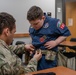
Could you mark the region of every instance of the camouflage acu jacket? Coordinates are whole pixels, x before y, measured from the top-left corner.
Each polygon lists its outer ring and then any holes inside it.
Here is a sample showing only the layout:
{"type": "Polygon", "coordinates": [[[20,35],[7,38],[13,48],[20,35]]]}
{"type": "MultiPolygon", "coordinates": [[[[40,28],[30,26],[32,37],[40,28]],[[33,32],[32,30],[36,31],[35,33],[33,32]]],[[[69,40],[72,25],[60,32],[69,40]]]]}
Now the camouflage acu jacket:
{"type": "Polygon", "coordinates": [[[22,64],[20,58],[15,53],[20,53],[20,52],[24,52],[24,45],[17,45],[17,46],[9,46],[3,40],[0,40],[0,75],[20,75],[28,72],[36,71],[37,68],[37,60],[33,58],[33,59],[32,59],[29,61],[29,64],[26,67],[21,65],[22,64]],[[14,53],[14,52],[16,52],[14,53]]]}

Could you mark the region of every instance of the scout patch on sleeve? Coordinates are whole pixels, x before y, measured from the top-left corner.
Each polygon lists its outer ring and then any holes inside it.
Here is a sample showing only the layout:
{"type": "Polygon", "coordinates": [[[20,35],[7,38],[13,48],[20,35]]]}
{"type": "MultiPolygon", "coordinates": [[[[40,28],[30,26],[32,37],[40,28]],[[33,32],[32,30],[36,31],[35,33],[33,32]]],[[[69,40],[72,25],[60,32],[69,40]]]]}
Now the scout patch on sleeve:
{"type": "Polygon", "coordinates": [[[62,24],[61,21],[58,21],[57,23],[57,27],[60,27],[58,28],[64,29],[65,26],[63,22],[62,24]]]}
{"type": "Polygon", "coordinates": [[[64,29],[65,26],[63,22],[60,26],[61,29],[64,29]]]}
{"type": "Polygon", "coordinates": [[[49,24],[47,23],[42,27],[44,28],[48,28],[49,26],[49,24]]]}

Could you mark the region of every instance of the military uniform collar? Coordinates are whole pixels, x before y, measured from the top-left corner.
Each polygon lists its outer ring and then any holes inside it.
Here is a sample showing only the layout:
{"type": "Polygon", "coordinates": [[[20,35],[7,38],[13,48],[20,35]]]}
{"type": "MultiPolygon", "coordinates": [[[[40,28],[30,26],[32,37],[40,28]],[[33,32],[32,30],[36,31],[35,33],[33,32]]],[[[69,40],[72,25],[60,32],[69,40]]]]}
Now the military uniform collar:
{"type": "Polygon", "coordinates": [[[8,49],[9,48],[7,44],[5,43],[6,42],[0,39],[0,44],[6,48],[8,49]]]}

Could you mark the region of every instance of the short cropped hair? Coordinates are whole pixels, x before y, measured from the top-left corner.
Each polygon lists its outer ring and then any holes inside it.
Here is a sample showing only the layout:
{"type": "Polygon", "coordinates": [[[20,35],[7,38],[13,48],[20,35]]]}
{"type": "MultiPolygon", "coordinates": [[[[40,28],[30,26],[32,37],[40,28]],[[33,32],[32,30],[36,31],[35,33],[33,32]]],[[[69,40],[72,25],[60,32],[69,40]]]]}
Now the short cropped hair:
{"type": "Polygon", "coordinates": [[[41,8],[37,6],[33,6],[28,10],[27,15],[27,20],[32,21],[32,20],[41,19],[44,14],[41,8]]]}
{"type": "Polygon", "coordinates": [[[1,12],[0,15],[0,34],[2,34],[4,28],[9,28],[10,30],[11,32],[12,30],[13,29],[15,25],[15,21],[16,21],[13,16],[5,12],[1,12]]]}

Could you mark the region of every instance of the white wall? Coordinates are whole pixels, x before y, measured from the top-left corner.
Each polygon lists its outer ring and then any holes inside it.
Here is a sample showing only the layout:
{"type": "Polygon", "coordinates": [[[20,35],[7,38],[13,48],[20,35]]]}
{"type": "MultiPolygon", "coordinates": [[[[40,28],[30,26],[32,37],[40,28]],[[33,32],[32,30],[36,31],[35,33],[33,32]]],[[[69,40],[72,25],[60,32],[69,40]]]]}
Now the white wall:
{"type": "MultiPolygon", "coordinates": [[[[0,12],[7,12],[13,15],[16,20],[16,24],[17,28],[16,26],[17,31],[16,29],[17,32],[15,33],[28,33],[28,30],[30,25],[27,20],[26,18],[27,12],[31,6],[36,5],[42,8],[43,11],[47,13],[47,12],[51,12],[52,13],[52,17],[55,17],[55,0],[0,0],[0,12]]],[[[26,41],[26,43],[29,43],[30,42],[29,38],[24,39],[26,38],[15,38],[14,40],[14,44],[17,40],[26,41]]]]}
{"type": "Polygon", "coordinates": [[[28,10],[32,5],[36,5],[42,8],[44,12],[52,12],[52,17],[55,17],[55,0],[0,0],[0,12],[7,12],[11,14],[15,17],[17,26],[17,32],[15,33],[27,33],[28,32],[29,24],[26,18],[26,14],[28,10]]]}

